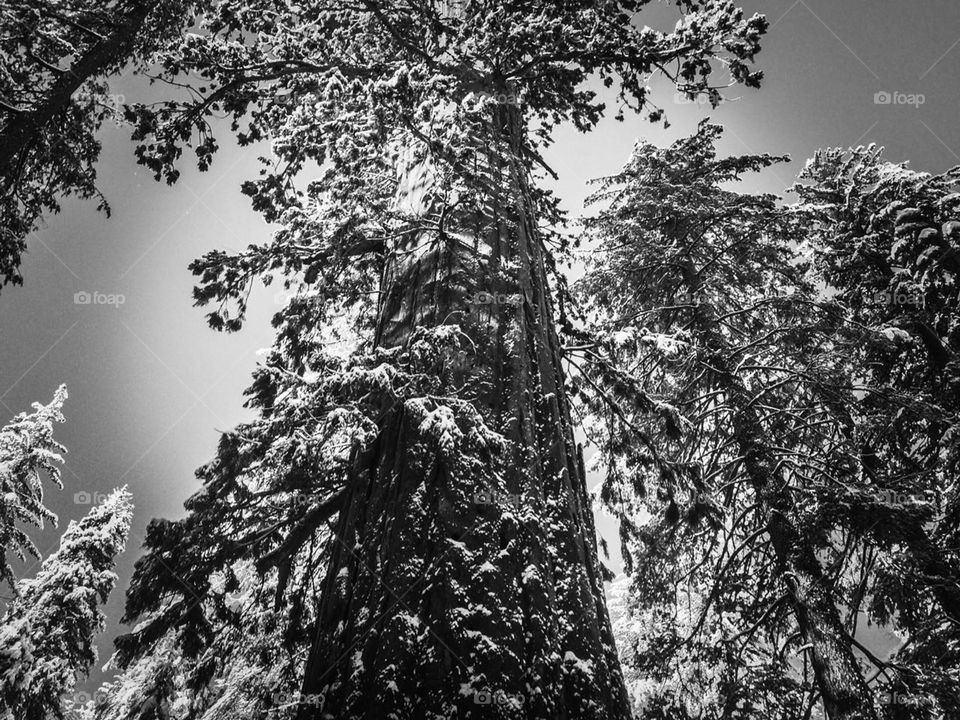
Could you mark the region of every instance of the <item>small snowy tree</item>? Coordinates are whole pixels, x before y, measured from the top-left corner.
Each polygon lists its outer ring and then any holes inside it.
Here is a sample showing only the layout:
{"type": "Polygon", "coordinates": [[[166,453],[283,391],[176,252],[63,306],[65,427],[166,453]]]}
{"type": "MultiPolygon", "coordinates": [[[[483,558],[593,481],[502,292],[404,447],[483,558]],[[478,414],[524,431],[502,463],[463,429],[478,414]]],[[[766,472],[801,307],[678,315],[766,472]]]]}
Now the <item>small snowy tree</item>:
{"type": "Polygon", "coordinates": [[[112,569],[116,557],[123,550],[132,519],[131,495],[124,488],[110,494],[104,502],[94,508],[79,522],[71,522],[63,536],[58,551],[45,560],[35,578],[19,580],[17,598],[5,614],[0,631],[0,716],[5,720],[46,720],[63,717],[62,698],[72,691],[78,678],[89,670],[97,657],[92,638],[103,628],[104,618],[99,608],[118,580],[112,569]]]}
{"type": "Polygon", "coordinates": [[[63,422],[62,407],[67,397],[67,388],[61,385],[48,405],[34,404],[34,413],[21,413],[0,430],[0,578],[14,587],[15,578],[7,555],[11,553],[23,561],[28,554],[40,560],[39,552],[20,524],[25,523],[42,529],[45,519],[56,524],[56,516],[43,505],[43,480],[45,475],[62,488],[59,465],[63,462],[61,454],[66,449],[53,438],[53,424],[63,422]]]}

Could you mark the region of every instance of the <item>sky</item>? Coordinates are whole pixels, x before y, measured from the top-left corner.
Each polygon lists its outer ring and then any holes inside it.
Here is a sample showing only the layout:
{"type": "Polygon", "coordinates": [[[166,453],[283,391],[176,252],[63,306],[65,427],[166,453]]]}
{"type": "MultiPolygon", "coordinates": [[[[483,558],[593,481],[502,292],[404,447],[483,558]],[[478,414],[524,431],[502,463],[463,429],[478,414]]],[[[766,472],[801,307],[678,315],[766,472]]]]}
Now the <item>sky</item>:
{"type": "MultiPolygon", "coordinates": [[[[110,489],[126,484],[134,495],[136,514],[127,550],[118,562],[119,585],[107,605],[108,630],[99,640],[101,664],[110,656],[126,589],[149,519],[183,517],[182,502],[200,487],[193,471],[213,457],[219,434],[252,416],[243,406],[243,391],[258,360],[257,351],[272,344],[269,319],[278,307],[277,288],[259,288],[251,298],[249,318],[241,333],[221,334],[207,328],[203,309],[193,307],[188,262],[212,249],[236,250],[268,240],[271,231],[238,190],[241,182],[257,173],[256,151],[240,150],[223,134],[222,149],[209,172],[201,174],[184,162],[181,181],[168,188],[135,164],[127,128],[106,124],[98,180],[113,210],[108,220],[92,204],[70,200],[30,238],[23,266],[24,286],[0,289],[0,422],[38,402],[49,402],[58,384],[66,383],[70,394],[57,438],[69,448],[63,474],[64,489],[48,488],[47,503],[60,517],[60,528],[33,535],[44,556],[55,549],[61,530],[110,489]]],[[[733,88],[719,109],[679,99],[663,81],[654,81],[654,101],[665,108],[672,127],[666,130],[638,117],[619,123],[609,117],[587,136],[570,127],[560,127],[546,160],[561,177],[551,185],[574,216],[583,211],[588,179],[616,173],[639,138],[662,146],[693,131],[698,121],[707,116],[727,127],[720,149],[725,154],[764,153],[791,155],[791,161],[744,181],[742,190],[783,193],[817,148],[878,143],[891,161],[909,161],[914,169],[938,173],[960,164],[960,4],[953,0],[742,0],[745,11],[766,13],[772,26],[757,60],[766,77],[760,91],[733,88]]],[[[140,78],[120,77],[111,81],[111,91],[122,102],[139,100],[145,91],[140,78]]],[[[654,27],[673,16],[668,3],[655,3],[639,20],[654,27]]],[[[97,669],[85,687],[96,687],[105,676],[97,669]]],[[[28,562],[17,569],[21,577],[37,570],[28,562]]],[[[610,520],[599,518],[602,532],[611,533],[610,520]]]]}

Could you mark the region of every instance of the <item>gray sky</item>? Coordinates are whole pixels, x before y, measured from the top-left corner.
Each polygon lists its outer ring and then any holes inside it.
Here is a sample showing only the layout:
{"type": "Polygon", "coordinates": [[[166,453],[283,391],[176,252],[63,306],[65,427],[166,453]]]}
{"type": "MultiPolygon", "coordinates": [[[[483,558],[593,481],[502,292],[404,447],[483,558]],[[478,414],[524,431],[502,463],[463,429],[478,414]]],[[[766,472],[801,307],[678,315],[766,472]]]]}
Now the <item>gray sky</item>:
{"type": "MultiPolygon", "coordinates": [[[[135,165],[126,130],[109,125],[104,132],[100,184],[114,210],[110,220],[96,213],[92,203],[64,202],[63,211],[29,239],[22,288],[5,287],[0,294],[0,418],[5,421],[35,401],[49,402],[58,383],[68,384],[67,421],[57,435],[68,448],[63,491],[49,490],[48,503],[61,517],[61,527],[87,513],[86,499],[126,483],[134,494],[136,513],[130,544],[119,564],[120,584],[106,608],[111,623],[100,641],[101,664],[110,656],[125,591],[149,518],[183,516],[182,502],[199,487],[193,470],[212,458],[219,433],[248,418],[241,397],[257,361],[256,350],[270,346],[276,288],[258,289],[250,303],[250,317],[243,331],[229,336],[208,330],[201,309],[192,307],[189,261],[212,249],[239,249],[268,239],[270,231],[239,191],[240,182],[256,173],[256,152],[242,151],[221,135],[223,147],[210,172],[201,174],[184,162],[182,179],[171,189],[135,165]],[[75,292],[123,294],[122,306],[74,304],[75,292]]],[[[888,160],[910,160],[914,169],[938,172],[960,164],[960,4],[953,0],[743,0],[747,12],[765,12],[773,26],[758,60],[767,77],[761,91],[733,89],[731,101],[711,113],[709,107],[675,102],[674,93],[659,81],[655,101],[666,108],[673,127],[666,131],[634,117],[621,124],[608,118],[589,136],[562,127],[547,160],[562,178],[554,187],[573,214],[581,209],[588,179],[616,172],[639,137],[662,145],[687,134],[708,114],[727,128],[722,152],[790,154],[794,160],[745,183],[743,189],[782,192],[816,148],[874,143],[886,146],[888,160]]],[[[111,84],[111,91],[133,101],[142,95],[142,83],[125,77],[111,84]]],[[[641,15],[641,22],[654,26],[671,12],[665,4],[641,15]]],[[[53,550],[60,531],[46,531],[36,542],[45,555],[53,550]]],[[[97,671],[88,687],[96,687],[103,675],[97,671]]]]}

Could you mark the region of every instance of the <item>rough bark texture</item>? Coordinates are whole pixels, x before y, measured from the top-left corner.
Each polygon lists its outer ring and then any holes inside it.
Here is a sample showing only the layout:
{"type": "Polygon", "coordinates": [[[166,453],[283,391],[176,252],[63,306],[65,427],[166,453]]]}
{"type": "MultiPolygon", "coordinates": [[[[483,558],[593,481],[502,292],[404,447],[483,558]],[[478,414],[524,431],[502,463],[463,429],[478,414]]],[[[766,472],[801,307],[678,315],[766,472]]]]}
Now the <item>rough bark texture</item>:
{"type": "Polygon", "coordinates": [[[550,306],[543,252],[523,166],[516,159],[520,128],[515,114],[505,110],[480,142],[507,146],[508,152],[490,152],[485,174],[497,191],[480,211],[464,212],[439,195],[431,165],[410,155],[399,161],[402,184],[399,201],[405,212],[431,220],[434,229],[411,231],[384,273],[376,341],[383,346],[402,346],[416,326],[459,325],[477,346],[474,359],[462,370],[463,380],[482,388],[474,404],[487,425],[509,439],[505,450],[490,452],[475,465],[451,457],[424,428],[428,417],[441,403],[397,407],[387,412],[376,447],[357,459],[354,481],[334,531],[338,540],[322,591],[317,630],[305,673],[299,718],[444,718],[617,719],[631,717],[606,609],[582,458],[574,440],[550,306]]]}

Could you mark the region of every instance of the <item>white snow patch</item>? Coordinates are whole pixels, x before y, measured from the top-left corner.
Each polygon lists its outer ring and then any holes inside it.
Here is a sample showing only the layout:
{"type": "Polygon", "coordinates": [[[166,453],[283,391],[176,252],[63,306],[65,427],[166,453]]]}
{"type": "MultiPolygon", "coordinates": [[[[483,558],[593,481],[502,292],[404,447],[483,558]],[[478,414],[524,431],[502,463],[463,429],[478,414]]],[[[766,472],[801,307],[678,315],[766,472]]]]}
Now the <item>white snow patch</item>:
{"type": "Polygon", "coordinates": [[[570,663],[579,671],[587,675],[592,676],[593,672],[593,666],[591,661],[583,660],[579,658],[571,651],[567,651],[563,659],[564,663],[570,663]]]}

